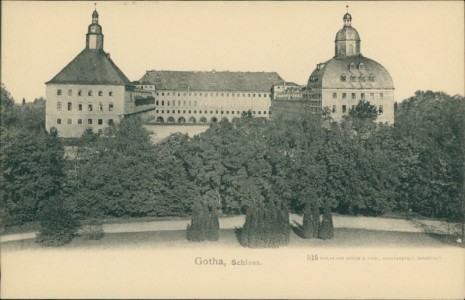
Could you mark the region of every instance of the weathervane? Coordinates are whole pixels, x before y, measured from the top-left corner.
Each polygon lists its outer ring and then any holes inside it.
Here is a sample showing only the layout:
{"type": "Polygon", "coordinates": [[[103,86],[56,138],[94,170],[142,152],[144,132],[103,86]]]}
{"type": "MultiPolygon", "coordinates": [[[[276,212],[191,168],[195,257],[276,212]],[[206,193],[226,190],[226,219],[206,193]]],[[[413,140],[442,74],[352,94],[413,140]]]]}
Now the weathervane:
{"type": "Polygon", "coordinates": [[[347,4],[346,6],[347,12],[348,14],[348,10],[349,6],[347,4]]]}

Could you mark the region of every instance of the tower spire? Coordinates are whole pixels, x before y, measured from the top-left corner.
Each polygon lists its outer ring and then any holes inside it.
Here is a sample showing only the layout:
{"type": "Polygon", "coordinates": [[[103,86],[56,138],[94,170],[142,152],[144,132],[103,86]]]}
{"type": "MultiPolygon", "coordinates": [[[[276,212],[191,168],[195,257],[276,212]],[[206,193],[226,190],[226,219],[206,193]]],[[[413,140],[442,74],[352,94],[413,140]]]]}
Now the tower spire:
{"type": "Polygon", "coordinates": [[[96,9],[96,7],[97,3],[94,3],[94,10],[92,14],[92,22],[89,26],[88,28],[88,32],[86,36],[86,48],[91,49],[103,49],[103,40],[102,27],[99,25],[98,20],[99,15],[96,9]]]}

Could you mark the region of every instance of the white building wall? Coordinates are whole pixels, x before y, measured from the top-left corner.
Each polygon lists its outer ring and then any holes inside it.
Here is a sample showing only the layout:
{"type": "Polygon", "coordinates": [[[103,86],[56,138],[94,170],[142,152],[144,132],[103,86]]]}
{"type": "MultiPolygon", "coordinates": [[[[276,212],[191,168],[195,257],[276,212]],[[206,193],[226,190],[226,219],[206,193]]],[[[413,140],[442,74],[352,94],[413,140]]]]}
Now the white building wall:
{"type": "Polygon", "coordinates": [[[80,137],[86,128],[92,128],[96,132],[103,129],[108,126],[109,122],[119,122],[125,113],[125,100],[128,96],[124,85],[86,85],[64,84],[47,84],[46,89],[46,128],[48,131],[53,127],[57,127],[60,137],[80,137]],[[58,94],[58,90],[61,90],[61,95],[58,94]],[[92,91],[92,95],[89,95],[89,91],[92,91]],[[89,109],[91,104],[92,110],[89,109]]]}

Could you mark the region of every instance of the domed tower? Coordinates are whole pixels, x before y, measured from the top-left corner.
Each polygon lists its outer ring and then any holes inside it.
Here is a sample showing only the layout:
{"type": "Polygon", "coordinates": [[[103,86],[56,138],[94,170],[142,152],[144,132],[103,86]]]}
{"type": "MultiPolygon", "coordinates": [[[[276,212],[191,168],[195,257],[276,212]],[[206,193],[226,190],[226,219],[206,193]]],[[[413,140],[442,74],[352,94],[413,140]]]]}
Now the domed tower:
{"type": "Polygon", "coordinates": [[[343,18],[344,25],[342,29],[337,32],[335,42],[335,56],[344,55],[348,56],[359,55],[360,53],[360,41],[361,43],[360,37],[356,29],[351,26],[352,16],[347,12],[343,18]]]}
{"type": "Polygon", "coordinates": [[[98,14],[97,10],[95,9],[92,15],[92,22],[88,27],[88,32],[86,35],[86,49],[103,49],[103,40],[104,36],[102,33],[102,27],[99,25],[98,20],[99,15],[98,14]]]}

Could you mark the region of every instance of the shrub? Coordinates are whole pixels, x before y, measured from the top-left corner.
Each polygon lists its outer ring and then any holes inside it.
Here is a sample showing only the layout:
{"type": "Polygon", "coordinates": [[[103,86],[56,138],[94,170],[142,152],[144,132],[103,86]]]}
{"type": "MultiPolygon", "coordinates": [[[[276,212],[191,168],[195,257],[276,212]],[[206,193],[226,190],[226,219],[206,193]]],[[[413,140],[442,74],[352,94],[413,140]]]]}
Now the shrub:
{"type": "Polygon", "coordinates": [[[210,205],[196,201],[194,205],[192,212],[192,218],[191,223],[187,227],[187,239],[191,241],[217,241],[219,238],[219,227],[218,212],[216,208],[210,205]]]}
{"type": "Polygon", "coordinates": [[[54,247],[61,246],[70,242],[77,235],[77,231],[80,226],[78,221],[73,217],[69,210],[65,208],[63,201],[58,197],[51,197],[46,203],[39,215],[40,225],[40,230],[37,236],[37,242],[44,246],[50,246],[54,247]]]}
{"type": "Polygon", "coordinates": [[[289,243],[289,235],[290,231],[289,218],[289,213],[287,207],[282,204],[277,204],[273,201],[269,201],[265,204],[261,204],[252,206],[247,210],[246,220],[244,225],[240,234],[240,242],[242,246],[253,248],[264,248],[268,247],[275,248],[289,243]]]}
{"type": "Polygon", "coordinates": [[[305,205],[303,219],[302,234],[303,238],[308,239],[314,238],[318,237],[320,218],[319,206],[315,203],[309,203],[305,205]]]}
{"type": "Polygon", "coordinates": [[[83,228],[82,235],[88,239],[89,240],[98,240],[102,238],[103,238],[104,234],[103,226],[101,221],[97,219],[92,219],[87,225],[83,226],[83,228]]]}
{"type": "Polygon", "coordinates": [[[330,208],[326,208],[324,213],[323,215],[323,219],[321,225],[319,229],[318,237],[324,240],[328,239],[332,239],[334,236],[334,229],[332,217],[332,213],[330,208]]]}

